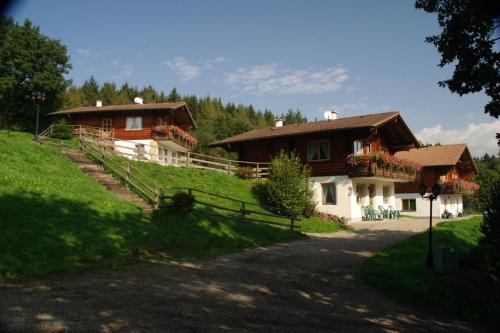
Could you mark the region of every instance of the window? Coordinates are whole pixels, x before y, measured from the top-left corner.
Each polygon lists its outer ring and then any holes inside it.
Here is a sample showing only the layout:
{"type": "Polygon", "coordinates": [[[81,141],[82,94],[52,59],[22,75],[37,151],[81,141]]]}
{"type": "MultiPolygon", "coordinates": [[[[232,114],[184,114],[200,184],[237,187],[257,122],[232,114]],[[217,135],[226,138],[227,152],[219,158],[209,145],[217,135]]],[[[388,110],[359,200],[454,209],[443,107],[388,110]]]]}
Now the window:
{"type": "Polygon", "coordinates": [[[129,130],[138,130],[142,129],[142,117],[127,117],[126,120],[126,129],[129,130]]]}
{"type": "Polygon", "coordinates": [[[363,184],[357,184],[356,187],[356,200],[357,204],[362,204],[364,200],[365,194],[365,185],[363,184]]]}
{"type": "Polygon", "coordinates": [[[322,141],[318,142],[309,142],[307,148],[308,152],[307,157],[308,155],[308,161],[316,161],[329,160],[330,158],[330,142],[328,141],[322,141]]]}
{"type": "Polygon", "coordinates": [[[366,155],[370,153],[371,148],[369,143],[364,142],[360,140],[355,140],[353,143],[353,154],[357,156],[360,155],[366,155]]]}
{"type": "Polygon", "coordinates": [[[326,205],[336,205],[336,184],[334,183],[327,183],[325,184],[321,184],[322,188],[323,197],[322,199],[322,203],[326,205]]]}
{"type": "Polygon", "coordinates": [[[389,186],[383,186],[383,202],[384,204],[388,204],[389,203],[390,193],[391,193],[390,188],[389,186]]]}
{"type": "Polygon", "coordinates": [[[416,210],[416,199],[402,199],[402,210],[405,211],[410,212],[415,212],[416,210]]]}
{"type": "Polygon", "coordinates": [[[355,140],[353,146],[353,154],[357,156],[362,154],[362,142],[358,140],[355,140]]]}

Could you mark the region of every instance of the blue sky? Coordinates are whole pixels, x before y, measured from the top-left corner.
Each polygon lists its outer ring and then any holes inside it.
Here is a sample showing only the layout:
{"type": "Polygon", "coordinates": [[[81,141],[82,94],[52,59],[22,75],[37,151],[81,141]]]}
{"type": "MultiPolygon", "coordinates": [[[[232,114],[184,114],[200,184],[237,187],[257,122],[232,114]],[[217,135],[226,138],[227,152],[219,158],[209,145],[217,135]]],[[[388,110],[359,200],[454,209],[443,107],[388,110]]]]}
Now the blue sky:
{"type": "Polygon", "coordinates": [[[67,46],[73,67],[69,76],[79,85],[93,74],[99,82],[112,81],[140,86],[149,84],[168,92],[174,85],[183,94],[220,96],[223,101],[254,105],[258,109],[269,109],[276,113],[284,113],[290,108],[299,108],[310,120],[321,119],[324,111],[333,107],[342,116],[397,110],[422,141],[447,143],[467,142],[474,155],[499,152],[493,134],[500,129],[500,121],[485,115],[482,110],[487,99],[483,93],[459,97],[436,85],[438,81],[449,77],[452,68],[438,68],[439,56],[434,47],[424,42],[425,36],[439,32],[435,16],[414,9],[414,1],[151,1],[45,1],[21,1],[11,8],[9,14],[19,21],[29,18],[49,37],[59,39],[67,46]]]}

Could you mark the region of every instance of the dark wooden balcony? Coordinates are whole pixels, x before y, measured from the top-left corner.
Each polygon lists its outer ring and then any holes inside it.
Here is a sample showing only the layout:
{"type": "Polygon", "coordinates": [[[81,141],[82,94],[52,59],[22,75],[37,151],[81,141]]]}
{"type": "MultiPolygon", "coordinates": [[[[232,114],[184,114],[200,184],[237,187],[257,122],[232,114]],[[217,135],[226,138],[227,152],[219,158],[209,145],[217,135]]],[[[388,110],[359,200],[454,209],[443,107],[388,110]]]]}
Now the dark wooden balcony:
{"type": "Polygon", "coordinates": [[[400,180],[408,182],[415,182],[417,175],[417,171],[413,169],[403,168],[405,167],[390,166],[374,163],[376,162],[370,162],[366,165],[350,166],[348,164],[348,174],[350,178],[363,177],[379,177],[396,180],[400,180]]]}
{"type": "Polygon", "coordinates": [[[479,184],[463,180],[454,180],[448,181],[440,182],[441,190],[441,194],[452,194],[473,195],[480,188],[479,184]]]}
{"type": "Polygon", "coordinates": [[[176,126],[172,125],[166,126],[159,126],[153,127],[152,132],[153,138],[158,141],[165,140],[169,140],[189,150],[192,150],[197,141],[194,137],[189,134],[176,126]]]}

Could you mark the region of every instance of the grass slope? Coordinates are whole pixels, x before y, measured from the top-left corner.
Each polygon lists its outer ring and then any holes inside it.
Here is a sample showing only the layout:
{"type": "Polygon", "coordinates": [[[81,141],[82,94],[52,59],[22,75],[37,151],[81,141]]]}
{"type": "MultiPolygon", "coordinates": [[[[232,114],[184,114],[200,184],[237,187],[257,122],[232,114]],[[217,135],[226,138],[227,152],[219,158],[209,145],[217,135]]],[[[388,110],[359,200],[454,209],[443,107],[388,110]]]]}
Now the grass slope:
{"type": "MultiPolygon", "coordinates": [[[[259,206],[258,193],[258,188],[262,186],[262,181],[252,180],[243,180],[235,176],[228,177],[225,173],[196,169],[187,169],[170,166],[162,166],[157,164],[142,162],[132,162],[134,166],[150,178],[165,186],[166,190],[165,195],[173,195],[177,190],[168,187],[193,188],[236,199],[256,204],[247,206],[246,208],[265,213],[270,213],[259,206]]],[[[341,224],[325,221],[317,217],[309,217],[296,222],[302,232],[311,232],[322,233],[335,232],[343,228],[341,224]]],[[[194,192],[195,197],[200,200],[213,204],[235,209],[240,209],[240,203],[207,195],[198,192],[194,192]]],[[[288,224],[291,221],[282,219],[262,216],[263,215],[253,214],[248,217],[288,224]]]]}
{"type": "MultiPolygon", "coordinates": [[[[157,212],[149,219],[134,205],[119,199],[81,172],[69,159],[51,148],[34,144],[30,134],[0,131],[0,266],[0,280],[57,274],[73,273],[97,267],[113,267],[140,260],[156,261],[183,260],[209,258],[243,249],[303,237],[299,233],[266,225],[244,224],[228,220],[222,220],[194,213],[179,215],[169,211],[157,212]]],[[[237,190],[230,195],[240,195],[237,190]]],[[[188,182],[188,173],[183,181],[188,182]]],[[[220,188],[227,185],[220,182],[220,188]]]]}
{"type": "MultiPolygon", "coordinates": [[[[443,275],[427,271],[425,267],[427,248],[428,232],[411,237],[382,250],[364,264],[358,274],[365,283],[382,293],[392,298],[413,303],[436,311],[452,313],[472,320],[483,319],[490,321],[498,320],[496,313],[500,313],[500,305],[498,301],[498,296],[492,295],[492,286],[482,272],[469,270],[465,267],[461,267],[458,273],[443,275]]],[[[480,231],[481,217],[476,216],[466,220],[446,222],[436,225],[433,229],[433,244],[454,246],[460,259],[467,258],[469,254],[477,249],[481,235],[480,231]]]]}

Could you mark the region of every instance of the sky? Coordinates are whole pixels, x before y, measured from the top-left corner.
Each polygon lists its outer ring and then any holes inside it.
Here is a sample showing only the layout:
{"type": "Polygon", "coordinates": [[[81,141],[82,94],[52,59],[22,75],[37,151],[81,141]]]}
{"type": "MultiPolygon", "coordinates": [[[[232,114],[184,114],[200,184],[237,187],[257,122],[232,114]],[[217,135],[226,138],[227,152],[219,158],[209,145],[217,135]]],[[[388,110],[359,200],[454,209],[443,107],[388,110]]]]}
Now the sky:
{"type": "Polygon", "coordinates": [[[175,86],[182,94],[221,97],[224,102],[251,104],[259,110],[269,109],[277,115],[298,107],[310,120],[322,120],[324,111],[334,109],[342,117],[398,110],[417,137],[425,143],[467,143],[473,155],[499,154],[494,132],[500,132],[500,121],[485,114],[483,109],[489,98],[482,93],[460,97],[437,85],[438,81],[449,78],[454,68],[438,68],[440,56],[433,46],[425,43],[425,37],[440,32],[435,16],[414,8],[414,1],[392,0],[370,1],[259,0],[249,1],[155,1],[151,0],[131,1],[101,1],[21,0],[10,7],[7,13],[19,22],[29,19],[51,38],[58,39],[67,46],[73,67],[68,76],[77,86],[93,75],[99,83],[111,81],[121,84],[125,82],[140,87],[150,84],[168,93],[175,86]]]}

